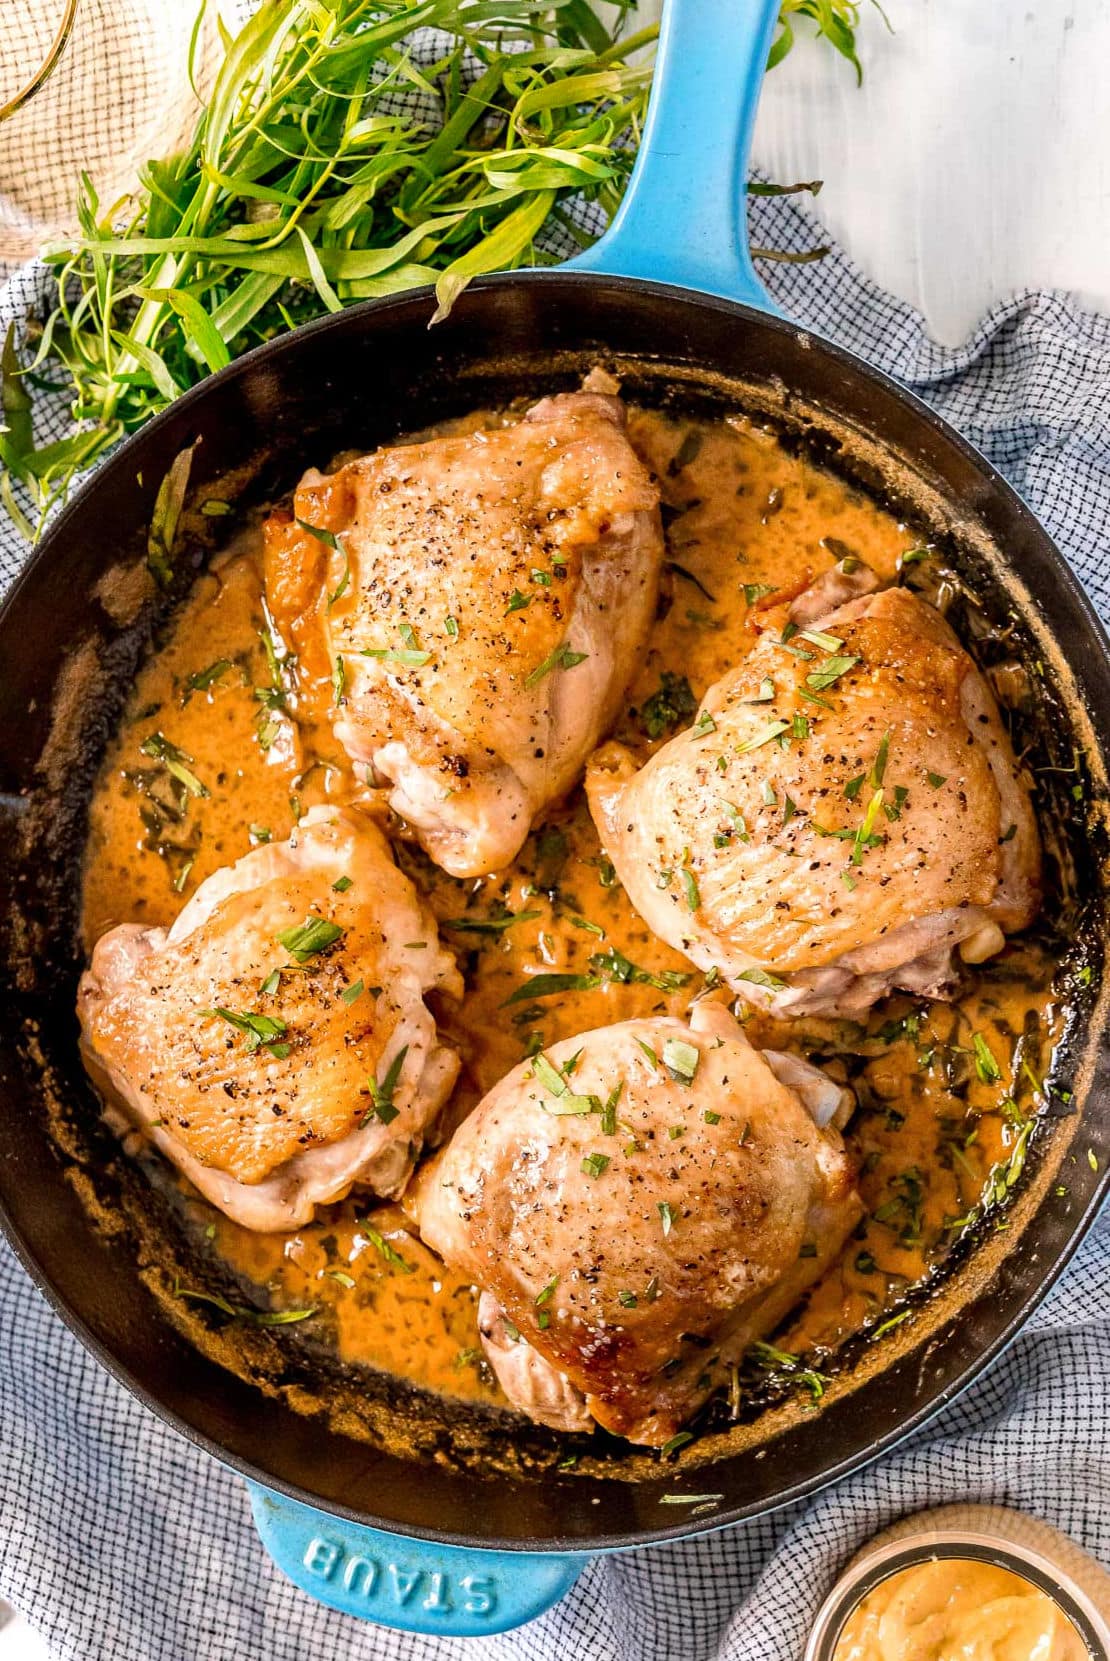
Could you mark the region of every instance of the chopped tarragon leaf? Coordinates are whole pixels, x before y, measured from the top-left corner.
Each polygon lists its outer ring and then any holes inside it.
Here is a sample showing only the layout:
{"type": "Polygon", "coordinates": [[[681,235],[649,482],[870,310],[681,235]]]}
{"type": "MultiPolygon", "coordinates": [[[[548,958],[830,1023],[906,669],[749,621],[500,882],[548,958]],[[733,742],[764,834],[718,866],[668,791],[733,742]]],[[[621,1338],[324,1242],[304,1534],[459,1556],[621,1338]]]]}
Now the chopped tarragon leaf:
{"type": "Polygon", "coordinates": [[[276,1059],[284,1059],[290,1052],[290,1044],[276,1042],[283,1038],[287,1030],[285,1022],[279,1018],[265,1015],[252,1011],[237,1012],[222,1006],[199,1011],[200,1016],[206,1019],[219,1018],[245,1034],[247,1051],[252,1052],[262,1048],[276,1059]]]}
{"type": "Polygon", "coordinates": [[[402,648],[361,648],[361,655],[374,659],[397,663],[407,667],[419,668],[431,661],[432,653],[419,647],[413,627],[409,623],[399,625],[398,632],[402,641],[402,648]]]}
{"type": "Polygon", "coordinates": [[[694,427],[685,433],[677,450],[668,465],[668,474],[672,477],[686,468],[698,455],[703,447],[704,435],[694,427]]]}
{"type": "Polygon", "coordinates": [[[768,806],[773,806],[777,805],[777,797],[774,789],[769,780],[764,780],[761,789],[761,798],[764,804],[768,806]]]}
{"type": "Polygon", "coordinates": [[[657,1202],[657,1208],[661,1221],[662,1231],[665,1238],[671,1231],[674,1221],[674,1211],[669,1201],[657,1202]]]}
{"type": "Polygon", "coordinates": [[[705,1123],[711,1126],[719,1124],[721,1120],[721,1114],[711,1109],[707,1109],[703,1111],[702,1117],[705,1123]]]}
{"type": "Polygon", "coordinates": [[[1000,1082],[1002,1073],[982,1033],[974,1032],[972,1038],[976,1071],[981,1082],[986,1083],[1000,1082]]]}
{"type": "Polygon", "coordinates": [[[342,655],[338,654],[336,658],[332,679],[334,702],[337,707],[342,705],[345,701],[346,673],[345,661],[342,655]]]}
{"type": "Polygon", "coordinates": [[[668,568],[691,583],[712,604],[716,603],[715,596],[693,571],[673,560],[667,560],[668,568]]]}
{"type": "Polygon", "coordinates": [[[415,1266],[407,1260],[365,1219],[360,1219],[358,1225],[359,1229],[388,1264],[406,1274],[414,1272],[415,1266]]]}
{"type": "Polygon", "coordinates": [[[535,1297],[535,1308],[541,1308],[550,1302],[554,1295],[558,1281],[558,1275],[554,1274],[535,1297]]]}
{"type": "Polygon", "coordinates": [[[830,653],[836,653],[844,643],[841,638],[816,630],[802,629],[798,632],[800,638],[830,653]]]}
{"type": "Polygon", "coordinates": [[[762,598],[775,591],[772,585],[760,583],[747,583],[742,586],[746,604],[750,607],[754,605],[762,598]]]}
{"type": "Polygon", "coordinates": [[[457,931],[493,935],[499,935],[515,924],[537,919],[543,914],[538,910],[525,910],[518,912],[506,912],[501,915],[486,917],[461,917],[445,920],[442,926],[457,931]]]}
{"type": "Polygon", "coordinates": [[[800,686],[795,689],[799,698],[826,710],[832,710],[833,706],[828,700],[800,686]]]}
{"type": "Polygon", "coordinates": [[[927,547],[915,547],[900,554],[898,561],[899,568],[925,560],[929,555],[931,550],[927,547]]]}
{"type": "MultiPolygon", "coordinates": [[[[395,1055],[387,1071],[384,1079],[379,1082],[375,1077],[368,1081],[373,1104],[372,1113],[384,1126],[391,1123],[399,1116],[399,1111],[394,1104],[393,1097],[408,1050],[408,1045],[404,1045],[395,1055]]],[[[368,1121],[372,1114],[367,1114],[364,1123],[368,1121]]]]}
{"type": "Polygon", "coordinates": [[[248,826],[249,835],[257,844],[268,844],[272,838],[272,832],[269,827],[253,823],[248,826]]]}
{"type": "Polygon", "coordinates": [[[750,841],[750,837],[743,814],[733,804],[722,798],[718,798],[724,811],[730,822],[734,834],[742,841],[746,843],[750,841]]]}
{"type": "Polygon", "coordinates": [[[583,931],[588,932],[604,939],[606,932],[602,926],[581,915],[573,914],[568,919],[571,925],[583,931]]]}
{"type": "Polygon", "coordinates": [[[186,679],[181,701],[183,706],[187,704],[193,692],[210,690],[233,665],[232,659],[220,658],[204,669],[194,673],[186,679]]]}
{"type": "Polygon", "coordinates": [[[623,1078],[614,1087],[607,1098],[601,1113],[601,1133],[608,1135],[615,1135],[617,1128],[617,1110],[624,1086],[623,1078]]]}
{"type": "Polygon", "coordinates": [[[445,619],[444,624],[445,630],[448,636],[453,639],[457,638],[459,633],[459,627],[457,619],[453,615],[448,615],[445,619]]]}
{"type": "Polygon", "coordinates": [[[685,864],[679,871],[679,875],[684,887],[686,900],[688,908],[691,912],[696,912],[700,905],[700,893],[695,873],[685,864]]]}
{"type": "Polygon", "coordinates": [[[844,794],[847,799],[853,801],[858,797],[866,778],[866,774],[860,774],[847,782],[844,788],[844,794]]]}
{"type": "Polygon", "coordinates": [[[837,655],[827,658],[825,662],[806,675],[806,686],[818,692],[825,691],[860,662],[859,657],[854,655],[837,655]]]}
{"type": "Polygon", "coordinates": [[[761,681],[758,693],[751,695],[739,701],[745,704],[757,704],[772,701],[775,695],[775,686],[773,680],[769,677],[764,677],[761,681]]]}
{"type": "Polygon", "coordinates": [[[872,1340],[876,1340],[903,1323],[911,1315],[912,1311],[907,1309],[896,1314],[872,1329],[867,1336],[872,1340]]]}
{"type": "Polygon", "coordinates": [[[340,994],[342,1002],[349,1007],[360,997],[365,989],[363,980],[360,978],[346,987],[340,994]]]}
{"type": "Polygon", "coordinates": [[[680,1431],[663,1445],[661,1449],[661,1457],[668,1457],[693,1440],[693,1434],[688,1431],[680,1431]]]}
{"type": "Polygon", "coordinates": [[[556,971],[543,973],[529,977],[506,998],[501,1007],[505,1008],[519,1003],[547,997],[570,991],[589,991],[602,984],[596,975],[581,973],[556,971]]]}
{"type": "Polygon", "coordinates": [[[316,526],[298,517],[295,521],[298,527],[332,550],[336,550],[339,546],[337,538],[329,529],[316,526]]]}
{"type": "Polygon", "coordinates": [[[147,564],[152,573],[163,586],[169,586],[173,576],[173,560],[179,523],[184,505],[195,443],[179,451],[159,485],[147,537],[147,564]]]}
{"type": "Polygon", "coordinates": [[[666,1505],[710,1505],[722,1501],[725,1497],[723,1493],[710,1493],[693,1495],[681,1494],[667,1494],[660,1497],[658,1503],[666,1505]]]}
{"type": "Polygon", "coordinates": [[[884,791],[880,788],[873,791],[863,820],[855,836],[851,856],[851,863],[855,866],[861,866],[865,850],[876,842],[874,830],[878,815],[883,805],[884,791]]]}
{"type": "Polygon", "coordinates": [[[619,1303],[623,1308],[632,1309],[638,1307],[638,1300],[636,1294],[629,1290],[618,1290],[617,1298],[619,1303]]]}
{"type": "Polygon", "coordinates": [[[1090,1168],[1093,1172],[1097,1173],[1099,1169],[1099,1163],[1098,1158],[1093,1149],[1087,1148],[1087,1160],[1090,1168]]]}
{"type": "Polygon", "coordinates": [[[539,568],[533,568],[530,572],[530,579],[535,583],[544,587],[550,587],[552,582],[551,574],[539,568]]]}
{"type": "Polygon", "coordinates": [[[582,1116],[603,1111],[599,1098],[593,1095],[579,1094],[571,1090],[567,1074],[570,1063],[560,1071],[541,1050],[532,1060],[532,1074],[544,1090],[554,1098],[554,1104],[543,1101],[544,1110],[557,1116],[582,1116]]]}
{"type": "Polygon", "coordinates": [[[653,1047],[642,1040],[636,1037],[635,1042],[644,1054],[653,1070],[657,1070],[659,1064],[658,1057],[653,1047]]]}
{"type": "Polygon", "coordinates": [[[526,609],[532,602],[533,596],[523,594],[519,589],[514,587],[506,608],[506,615],[526,609]]]}
{"type": "Polygon", "coordinates": [[[654,973],[637,966],[615,947],[610,947],[606,952],[593,954],[590,959],[590,967],[596,972],[624,984],[632,983],[649,985],[660,991],[669,992],[681,989],[691,978],[690,972],[671,970],[654,973]]]}
{"type": "Polygon", "coordinates": [[[788,730],[790,723],[780,719],[771,722],[757,732],[754,736],[737,746],[736,754],[745,754],[755,750],[772,741],[788,730]]]}
{"type": "Polygon", "coordinates": [[[934,789],[938,789],[947,782],[947,776],[929,770],[926,774],[927,783],[934,789]]]}
{"type": "Polygon", "coordinates": [[[587,660],[589,654],[573,651],[565,641],[524,679],[524,688],[531,688],[556,669],[568,670],[587,660]]]}
{"type": "Polygon", "coordinates": [[[179,893],[183,892],[195,862],[195,855],[185,861],[174,880],[172,885],[175,892],[179,893]]]}
{"type": "Polygon", "coordinates": [[[610,889],[617,885],[618,880],[615,865],[606,855],[600,855],[597,860],[598,878],[600,886],[605,889],[610,889]]]}
{"type": "Polygon", "coordinates": [[[581,1169],[583,1173],[595,1179],[601,1176],[610,1162],[611,1157],[597,1152],[593,1152],[583,1157],[581,1164],[581,1169]]]}
{"type": "Polygon", "coordinates": [[[245,1320],[258,1327],[272,1327],[294,1324],[314,1316],[317,1311],[316,1305],[303,1309],[271,1310],[257,1310],[246,1306],[234,1304],[222,1296],[184,1287],[175,1279],[173,1291],[177,1298],[205,1303],[234,1318],[245,1320]]]}
{"type": "Polygon", "coordinates": [[[785,988],[786,982],[770,974],[761,968],[755,967],[741,972],[737,978],[743,981],[771,990],[777,991],[785,988]]]}
{"type": "Polygon", "coordinates": [[[261,983],[259,990],[261,994],[272,995],[278,991],[281,979],[281,969],[273,969],[261,983]]]}
{"type": "Polygon", "coordinates": [[[194,758],[170,742],[160,730],[146,737],[140,745],[141,753],[162,763],[166,769],[183,787],[189,794],[197,798],[207,798],[210,794],[209,790],[189,768],[194,758]]]}
{"type": "Polygon", "coordinates": [[[345,929],[330,921],[310,913],[301,924],[280,932],[276,937],[279,944],[288,951],[296,963],[303,964],[310,958],[330,948],[342,938],[345,929]]]}
{"type": "Polygon", "coordinates": [[[353,885],[353,880],[347,875],[342,875],[331,884],[333,891],[339,893],[343,893],[349,890],[353,885]]]}
{"type": "Polygon", "coordinates": [[[877,789],[883,785],[889,750],[889,746],[891,734],[888,729],[880,742],[874,762],[871,768],[868,781],[873,789],[877,789]]]}
{"type": "Polygon", "coordinates": [[[909,792],[908,787],[899,785],[894,787],[894,800],[890,803],[884,803],[883,811],[888,819],[893,822],[900,819],[902,810],[908,798],[909,792]]]}
{"type": "Polygon", "coordinates": [[[697,1047],[682,1039],[668,1038],[664,1045],[661,1059],[674,1081],[690,1085],[696,1075],[700,1059],[700,1053],[697,1047]]]}
{"type": "Polygon", "coordinates": [[[323,1272],[327,1277],[335,1281],[347,1289],[353,1289],[356,1284],[355,1279],[344,1271],[337,1269],[328,1269],[323,1272]]]}
{"type": "Polygon", "coordinates": [[[793,637],[800,632],[798,626],[792,622],[788,622],[784,627],[780,636],[773,644],[777,645],[798,659],[809,662],[813,661],[814,654],[800,646],[793,645],[793,637]]]}
{"type": "Polygon", "coordinates": [[[350,582],[350,557],[345,547],[344,550],[344,568],[341,578],[334,591],[328,596],[327,607],[329,611],[343,596],[347,592],[350,582]]]}
{"type": "Polygon", "coordinates": [[[659,689],[644,702],[639,711],[639,719],[646,736],[653,740],[660,737],[667,730],[676,726],[686,717],[694,714],[697,708],[697,700],[686,677],[663,671],[659,689]]]}
{"type": "Polygon", "coordinates": [[[208,498],[200,506],[200,513],[206,517],[221,517],[229,515],[234,511],[231,502],[218,498],[208,498]]]}
{"type": "Polygon", "coordinates": [[[807,738],[810,734],[810,727],[807,718],[799,713],[795,713],[791,720],[791,732],[793,737],[801,739],[807,738]]]}
{"type": "Polygon", "coordinates": [[[690,730],[690,735],[698,739],[716,731],[716,723],[712,715],[707,712],[703,712],[690,730]]]}

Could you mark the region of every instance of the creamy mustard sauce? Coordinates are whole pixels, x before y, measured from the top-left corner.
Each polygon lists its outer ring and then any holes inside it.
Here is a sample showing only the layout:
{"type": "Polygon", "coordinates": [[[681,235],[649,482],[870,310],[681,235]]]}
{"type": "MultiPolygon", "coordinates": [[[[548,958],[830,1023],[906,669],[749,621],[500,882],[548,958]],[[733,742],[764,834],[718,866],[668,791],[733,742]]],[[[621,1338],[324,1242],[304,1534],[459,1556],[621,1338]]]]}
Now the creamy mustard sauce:
{"type": "MultiPolygon", "coordinates": [[[[1016,1176],[1061,1015],[1049,1000],[1052,963],[1043,948],[1019,942],[975,976],[955,1006],[901,998],[885,1003],[866,1026],[820,1019],[788,1024],[747,1015],[754,1042],[797,1045],[854,1086],[862,1103],[846,1139],[857,1159],[867,1215],[837,1268],[826,1276],[775,1343],[791,1354],[832,1349],[868,1322],[874,1324],[946,1257],[990,1178],[999,1197],[1016,1176]]],[[[309,805],[359,793],[328,729],[299,710],[295,678],[267,649],[258,541],[245,535],[196,585],[141,671],[94,795],[84,889],[84,931],[88,944],[122,920],[168,925],[200,881],[265,839],[282,840],[309,805]],[[166,771],[157,736],[175,746],[206,795],[191,793],[166,771]]],[[[615,733],[644,757],[688,722],[707,687],[754,644],[751,620],[767,589],[797,591],[850,551],[888,579],[917,539],[912,530],[742,417],[705,425],[634,410],[632,440],[661,480],[670,557],[659,622],[615,733]]],[[[466,883],[443,875],[411,844],[398,843],[398,858],[428,897],[465,972],[467,989],[460,1008],[440,1010],[443,1027],[462,1054],[465,1069],[447,1120],[456,1124],[492,1084],[533,1049],[596,1026],[666,1009],[680,1015],[704,982],[685,960],[655,939],[632,909],[603,855],[580,789],[538,829],[508,871],[466,883]],[[587,984],[548,997],[529,994],[529,979],[554,973],[581,976],[587,984]],[[495,933],[472,927],[509,910],[521,917],[495,933]]],[[[239,1275],[266,1291],[274,1306],[331,1310],[342,1358],[394,1373],[451,1396],[498,1398],[478,1350],[475,1291],[450,1275],[410,1234],[398,1209],[348,1200],[293,1236],[255,1236],[197,1203],[198,1235],[239,1275]],[[401,1268],[366,1235],[366,1220],[406,1264],[401,1268]]]]}
{"type": "Polygon", "coordinates": [[[1048,1595],[1018,1574],[981,1561],[944,1558],[900,1570],[872,1590],[851,1613],[837,1640],[833,1661],[1088,1661],[1089,1651],[1072,1624],[1048,1595]]]}

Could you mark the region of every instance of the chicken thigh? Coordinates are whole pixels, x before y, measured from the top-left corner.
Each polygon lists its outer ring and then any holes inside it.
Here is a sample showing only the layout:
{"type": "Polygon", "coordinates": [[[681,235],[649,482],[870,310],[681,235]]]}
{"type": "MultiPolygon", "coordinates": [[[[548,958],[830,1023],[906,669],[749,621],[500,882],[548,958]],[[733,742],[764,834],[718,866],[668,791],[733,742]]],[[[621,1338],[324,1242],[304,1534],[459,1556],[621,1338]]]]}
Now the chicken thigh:
{"type": "Polygon", "coordinates": [[[672,739],[639,770],[627,750],[607,744],[591,760],[586,787],[601,840],[634,905],[654,932],[701,967],[715,966],[737,993],[777,1014],[859,1016],[894,987],[933,997],[951,996],[957,981],[956,953],[973,963],[991,956],[1035,915],[1039,898],[1040,844],[1029,796],[987,684],[940,614],[902,587],[842,600],[845,584],[834,575],[776,614],[747,658],[711,687],[691,728],[672,739]]]}
{"type": "Polygon", "coordinates": [[[356,1184],[388,1197],[400,1194],[420,1150],[425,1130],[447,1098],[459,1069],[456,1054],[441,1043],[424,995],[436,988],[457,996],[462,986],[453,958],[439,945],[435,921],[392,859],[385,837],[371,819],[325,806],[311,809],[286,843],[261,846],[202,883],[169,930],[122,924],[100,938],[78,998],[86,1064],[108,1098],[220,1209],[245,1227],[266,1231],[289,1230],[310,1221],[316,1206],[342,1198],[356,1184]]]}
{"type": "Polygon", "coordinates": [[[511,1402],[535,1420],[561,1430],[588,1429],[596,1422],[635,1442],[661,1446],[686,1421],[755,1339],[775,1328],[837,1255],[862,1212],[835,1121],[852,1105],[848,1094],[798,1057],[759,1053],[723,1005],[702,1001],[685,1022],[668,1017],[635,1020],[582,1034],[523,1064],[494,1087],[420,1176],[408,1199],[426,1244],[483,1288],[478,1319],[487,1356],[511,1402]]]}
{"type": "Polygon", "coordinates": [[[295,495],[294,517],[273,515],[266,527],[266,589],[271,615],[287,642],[317,674],[332,678],[335,734],[354,760],[365,763],[431,857],[454,876],[475,876],[502,868],[517,854],[538,811],[566,792],[612,720],[640,657],[654,612],[663,548],[657,488],[627,441],[621,401],[603,392],[585,391],[543,399],[518,424],[381,450],[351,462],[330,477],[308,474],[295,495]]]}

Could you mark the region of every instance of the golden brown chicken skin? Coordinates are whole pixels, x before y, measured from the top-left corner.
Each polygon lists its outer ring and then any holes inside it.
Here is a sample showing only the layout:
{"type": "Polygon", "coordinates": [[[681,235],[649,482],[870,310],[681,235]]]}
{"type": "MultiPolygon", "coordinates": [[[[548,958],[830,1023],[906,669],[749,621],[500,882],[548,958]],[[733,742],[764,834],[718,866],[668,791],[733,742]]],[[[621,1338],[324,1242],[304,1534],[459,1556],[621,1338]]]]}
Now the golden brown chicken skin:
{"type": "Polygon", "coordinates": [[[504,867],[518,852],[537,813],[572,787],[589,752],[606,732],[639,661],[654,612],[663,547],[656,486],[627,441],[621,400],[608,393],[587,391],[544,399],[516,424],[385,449],[353,461],[329,477],[309,473],[296,493],[293,516],[275,515],[266,527],[266,592],[272,617],[332,707],[336,735],[354,761],[365,764],[432,858],[456,876],[480,875],[504,867]]]}
{"type": "Polygon", "coordinates": [[[653,931],[705,969],[715,965],[736,992],[781,1014],[860,1014],[894,987],[944,997],[956,987],[955,951],[976,962],[1001,949],[1005,934],[1028,925],[1039,902],[1040,846],[1034,815],[996,706],[982,677],[941,615],[911,592],[897,588],[858,597],[808,622],[808,598],[771,616],[751,655],[709,689],[692,727],[671,740],[640,769],[619,745],[604,746],[592,760],[586,784],[600,837],[632,901],[653,931]]]}
{"type": "Polygon", "coordinates": [[[429,1125],[449,1094],[459,1068],[455,1053],[441,1043],[424,995],[435,989],[458,994],[462,986],[453,959],[439,944],[435,921],[393,860],[381,829],[364,815],[324,807],[312,809],[286,843],[263,845],[204,881],[168,931],[126,923],[99,939],[77,998],[87,1064],[111,1101],[216,1205],[245,1226],[268,1232],[309,1222],[317,1205],[341,1198],[355,1185],[389,1196],[401,1193],[429,1125]]]}
{"type": "Polygon", "coordinates": [[[689,1418],[724,1374],[707,1374],[705,1342],[724,1366],[777,1324],[836,1256],[861,1214],[850,1164],[832,1122],[845,1108],[844,1092],[797,1056],[764,1056],[750,1046],[734,1018],[720,1004],[702,1003],[687,1022],[665,1017],[630,1021],[555,1044],[546,1055],[521,1064],[494,1088],[419,1177],[410,1201],[425,1242],[484,1289],[478,1317],[488,1358],[512,1402],[536,1420],[560,1429],[587,1429],[595,1422],[638,1443],[661,1446],[689,1418]]]}

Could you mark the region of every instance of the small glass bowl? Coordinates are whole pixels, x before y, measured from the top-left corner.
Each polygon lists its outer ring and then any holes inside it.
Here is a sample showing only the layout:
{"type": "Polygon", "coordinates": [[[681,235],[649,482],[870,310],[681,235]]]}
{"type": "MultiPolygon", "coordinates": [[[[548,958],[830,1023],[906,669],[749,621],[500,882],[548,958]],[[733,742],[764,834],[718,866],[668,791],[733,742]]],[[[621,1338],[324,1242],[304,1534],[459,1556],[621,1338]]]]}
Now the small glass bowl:
{"type": "Polygon", "coordinates": [[[894,1574],[922,1563],[945,1559],[982,1562],[1011,1571],[1048,1596],[1071,1623],[1094,1661],[1110,1661],[1110,1576],[1070,1539],[1035,1519],[1001,1507],[953,1505],[910,1517],[879,1535],[853,1558],[820,1608],[804,1654],[804,1661],[834,1661],[837,1644],[850,1615],[869,1593],[894,1574]]]}

